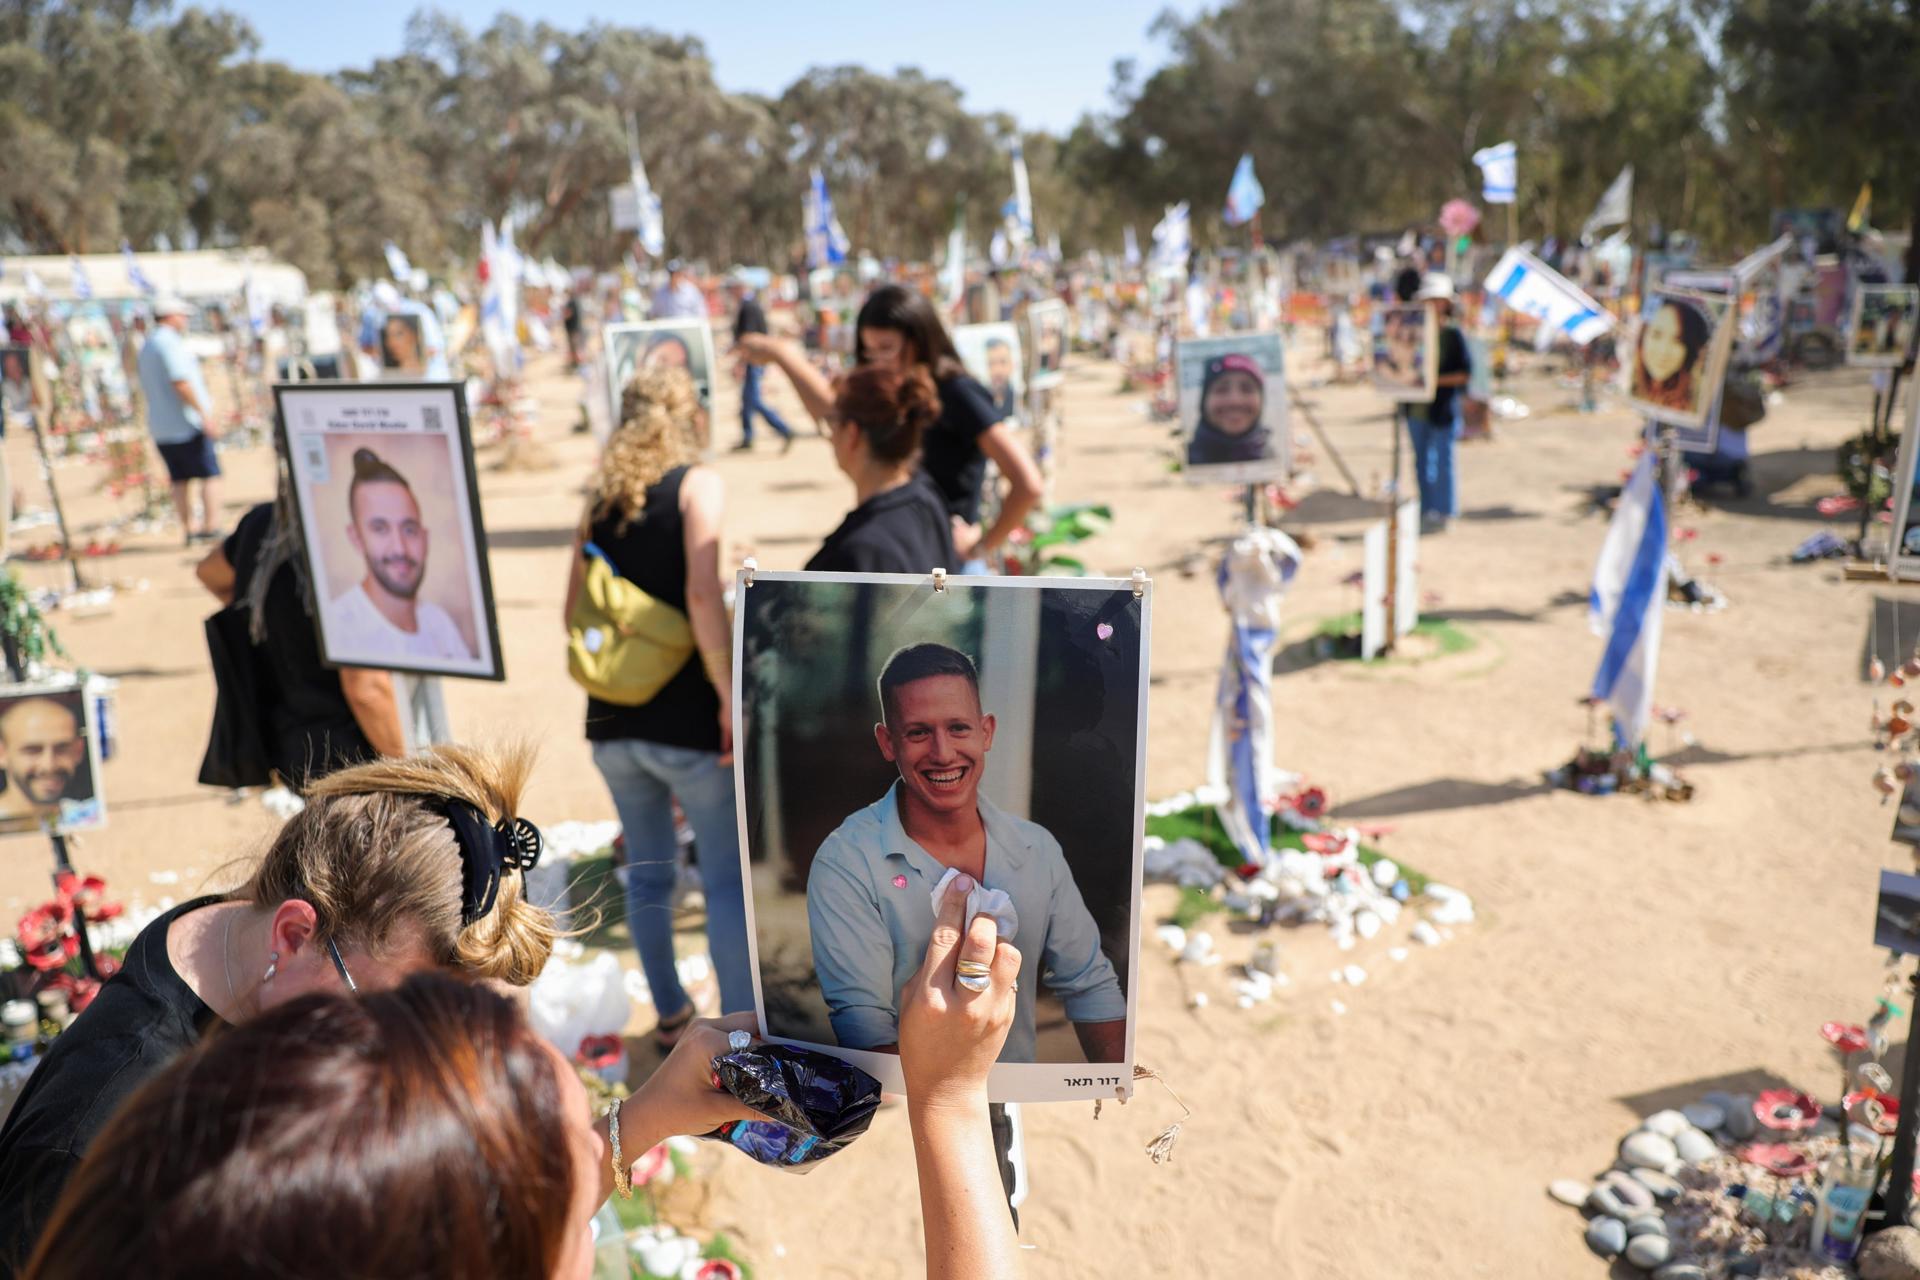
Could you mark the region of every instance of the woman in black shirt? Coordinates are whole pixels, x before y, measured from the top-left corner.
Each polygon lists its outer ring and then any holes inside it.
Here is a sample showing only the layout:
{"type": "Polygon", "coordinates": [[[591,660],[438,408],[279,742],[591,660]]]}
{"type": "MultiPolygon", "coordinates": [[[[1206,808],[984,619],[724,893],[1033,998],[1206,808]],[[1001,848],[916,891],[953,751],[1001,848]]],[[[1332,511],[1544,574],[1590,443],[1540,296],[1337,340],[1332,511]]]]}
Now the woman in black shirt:
{"type": "Polygon", "coordinates": [[[719,473],[698,463],[697,391],[685,369],[665,367],[637,371],[622,393],[621,423],[608,441],[574,548],[564,616],[569,617],[584,582],[588,543],[621,576],[688,617],[696,649],[662,688],[643,704],[627,705],[589,698],[585,732],[622,824],[627,860],[618,873],[625,886],[628,923],[659,1019],[655,1044],[669,1050],[695,1014],[694,1004],[677,977],[672,924],[679,859],[672,808],[677,802],[693,831],[706,905],[709,948],[725,1012],[753,1009],[731,758],[731,644],[719,575],[724,490],[719,473]]]}
{"type": "MultiPolygon", "coordinates": [[[[856,324],[855,365],[925,371],[936,385],[940,414],[924,435],[920,468],[946,502],[957,556],[973,562],[1002,547],[1041,498],[1041,478],[1037,466],[1009,423],[995,411],[989,391],[963,369],[949,334],[926,296],[895,283],[877,287],[862,306],[856,324]],[[992,526],[983,531],[980,522],[981,490],[986,462],[991,460],[1009,485],[992,526]]],[[[750,361],[782,367],[816,421],[829,419],[834,403],[833,387],[796,345],[761,335],[745,335],[739,349],[750,361]]]]}
{"type": "Polygon", "coordinates": [[[952,544],[950,517],[941,496],[917,469],[923,434],[939,415],[941,405],[932,379],[922,368],[903,373],[894,368],[870,365],[856,368],[841,379],[829,422],[836,463],[854,483],[857,505],[806,565],[808,571],[924,574],[935,568],[959,567],[952,544]]]}

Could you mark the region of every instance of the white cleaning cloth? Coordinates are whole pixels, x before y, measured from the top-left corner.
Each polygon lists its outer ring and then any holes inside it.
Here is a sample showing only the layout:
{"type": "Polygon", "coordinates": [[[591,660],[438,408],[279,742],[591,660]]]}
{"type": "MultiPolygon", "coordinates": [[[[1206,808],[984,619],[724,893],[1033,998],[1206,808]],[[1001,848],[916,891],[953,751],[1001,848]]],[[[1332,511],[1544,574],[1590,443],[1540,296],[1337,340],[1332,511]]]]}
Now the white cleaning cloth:
{"type": "MultiPolygon", "coordinates": [[[[995,919],[999,938],[1011,941],[1017,932],[1018,924],[1017,912],[1010,897],[1005,891],[987,888],[976,882],[968,897],[964,928],[970,926],[975,916],[984,913],[995,919]]],[[[937,918],[941,903],[951,882],[962,873],[957,869],[949,868],[933,890],[930,898],[937,918]]]]}

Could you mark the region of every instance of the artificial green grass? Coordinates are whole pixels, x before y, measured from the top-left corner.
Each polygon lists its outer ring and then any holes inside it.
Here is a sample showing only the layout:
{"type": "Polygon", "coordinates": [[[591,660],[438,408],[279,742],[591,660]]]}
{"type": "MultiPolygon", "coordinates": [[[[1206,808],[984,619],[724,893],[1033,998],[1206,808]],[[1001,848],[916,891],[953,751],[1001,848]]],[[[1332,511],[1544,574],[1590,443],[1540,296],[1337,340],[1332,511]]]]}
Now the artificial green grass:
{"type": "MultiPolygon", "coordinates": [[[[1477,642],[1469,633],[1448,619],[1421,617],[1416,622],[1411,634],[1434,641],[1440,657],[1467,652],[1476,647],[1477,642]]],[[[1358,611],[1326,618],[1317,627],[1315,636],[1329,640],[1339,640],[1357,636],[1361,632],[1362,616],[1358,611]]],[[[1377,662],[1392,660],[1390,656],[1371,660],[1377,662]]],[[[1357,654],[1345,660],[1358,660],[1357,654]]]]}

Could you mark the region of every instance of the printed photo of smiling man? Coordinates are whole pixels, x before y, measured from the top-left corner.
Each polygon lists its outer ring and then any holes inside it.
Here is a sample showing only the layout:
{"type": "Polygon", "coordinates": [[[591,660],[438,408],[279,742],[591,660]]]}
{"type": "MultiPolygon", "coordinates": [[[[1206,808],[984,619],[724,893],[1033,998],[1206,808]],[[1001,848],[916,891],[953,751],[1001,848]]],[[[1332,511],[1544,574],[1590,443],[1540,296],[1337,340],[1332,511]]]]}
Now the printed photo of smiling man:
{"type": "Polygon", "coordinates": [[[849,817],[822,845],[812,864],[807,892],[814,961],[836,1040],[842,1047],[898,1052],[898,994],[919,966],[934,924],[936,894],[952,880],[986,890],[976,908],[996,917],[1003,936],[1039,939],[1042,945],[1023,950],[1015,1017],[1001,1060],[1034,1061],[1036,995],[1042,984],[1060,999],[1088,1062],[1117,1062],[1124,1056],[1126,1000],[1056,839],[1040,825],[1009,816],[979,794],[998,726],[981,702],[978,672],[971,657],[939,643],[920,643],[893,652],[879,676],[874,742],[880,754],[899,774],[884,796],[849,817]]]}
{"type": "Polygon", "coordinates": [[[86,696],[80,689],[44,690],[33,692],[20,691],[0,698],[0,776],[4,776],[4,790],[0,790],[0,833],[55,831],[68,832],[102,826],[105,816],[88,745],[93,736],[86,714],[86,696]]]}
{"type": "Polygon", "coordinates": [[[413,490],[406,478],[371,449],[362,447],[352,454],[353,475],[348,492],[348,539],[364,561],[365,573],[350,589],[328,602],[327,629],[339,647],[350,651],[392,654],[403,660],[399,665],[414,666],[422,660],[472,659],[474,653],[445,609],[418,596],[425,577],[430,537],[413,490]]]}
{"type": "Polygon", "coordinates": [[[275,386],[281,446],[300,535],[296,553],[304,560],[322,659],[328,666],[370,668],[411,674],[499,680],[504,678],[482,516],[474,476],[470,430],[459,385],[380,382],[350,384],[311,382],[275,386]]]}
{"type": "Polygon", "coordinates": [[[931,580],[887,575],[759,573],[736,605],[740,680],[734,745],[758,1007],[769,1036],[848,1054],[876,1077],[896,1073],[901,992],[924,958],[941,896],[955,883],[968,888],[970,919],[988,915],[1021,958],[1013,1024],[989,1088],[999,1102],[1113,1095],[1113,1079],[1086,1066],[1128,1062],[1132,971],[1138,957],[1147,602],[1115,579],[957,579],[935,592],[931,580]]]}

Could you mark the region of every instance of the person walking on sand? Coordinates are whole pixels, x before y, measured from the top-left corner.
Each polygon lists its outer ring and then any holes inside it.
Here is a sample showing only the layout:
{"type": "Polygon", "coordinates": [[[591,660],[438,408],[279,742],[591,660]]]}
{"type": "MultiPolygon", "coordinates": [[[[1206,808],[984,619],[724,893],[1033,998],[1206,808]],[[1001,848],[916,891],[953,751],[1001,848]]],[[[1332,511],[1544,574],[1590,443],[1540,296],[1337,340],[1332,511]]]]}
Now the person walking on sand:
{"type": "Polygon", "coordinates": [[[222,474],[213,444],[220,436],[212,421],[211,399],[198,359],[187,347],[184,338],[191,310],[183,300],[169,295],[157,299],[153,307],[155,324],[138,358],[139,378],[147,409],[149,431],[168,470],[174,508],[188,545],[218,538],[218,480],[222,474]],[[197,481],[200,488],[200,520],[194,522],[191,486],[197,481]]]}

